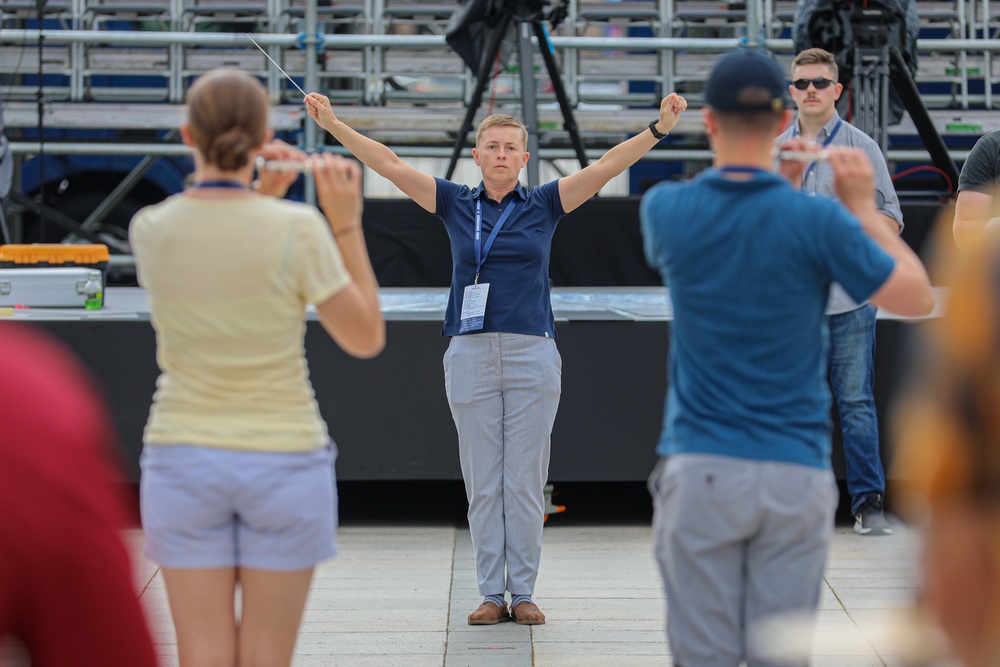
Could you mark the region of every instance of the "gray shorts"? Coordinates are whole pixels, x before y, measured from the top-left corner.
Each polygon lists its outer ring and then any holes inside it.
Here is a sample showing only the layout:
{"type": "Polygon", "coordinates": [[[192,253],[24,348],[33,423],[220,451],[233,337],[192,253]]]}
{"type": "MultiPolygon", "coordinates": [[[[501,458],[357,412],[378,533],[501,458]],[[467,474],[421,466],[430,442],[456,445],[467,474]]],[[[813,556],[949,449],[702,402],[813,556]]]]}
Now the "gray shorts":
{"type": "Polygon", "coordinates": [[[217,568],[234,567],[286,571],[307,569],[336,555],[337,500],[334,473],[335,445],[311,452],[297,453],[258,452],[183,445],[145,446],[141,458],[140,502],[147,557],[167,568],[217,568]]]}
{"type": "Polygon", "coordinates": [[[807,666],[809,652],[770,639],[768,629],[794,620],[798,627],[814,622],[837,501],[837,486],[832,472],[795,464],[710,455],[684,454],[660,460],[649,481],[654,498],[655,550],[667,598],[667,631],[674,663],[679,667],[735,667],[745,661],[748,667],[807,666]]]}

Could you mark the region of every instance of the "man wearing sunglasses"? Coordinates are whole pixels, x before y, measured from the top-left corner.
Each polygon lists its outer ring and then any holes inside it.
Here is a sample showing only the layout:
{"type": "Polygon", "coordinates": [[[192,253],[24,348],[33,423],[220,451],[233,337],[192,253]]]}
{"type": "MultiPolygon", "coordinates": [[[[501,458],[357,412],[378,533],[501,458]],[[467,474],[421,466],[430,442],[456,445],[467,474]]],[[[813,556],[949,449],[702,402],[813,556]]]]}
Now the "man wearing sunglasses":
{"type": "MultiPolygon", "coordinates": [[[[880,442],[873,390],[876,310],[869,303],[859,304],[853,301],[838,284],[833,284],[828,302],[829,348],[828,372],[840,420],[845,459],[847,483],[856,533],[871,536],[892,534],[892,529],[883,512],[885,477],[880,454],[880,442]]],[[[869,136],[841,119],[834,107],[844,87],[838,81],[838,67],[832,54],[818,47],[801,51],[792,62],[790,93],[798,109],[796,121],[775,140],[777,145],[797,136],[823,146],[845,146],[862,149],[868,157],[874,170],[876,205],[883,220],[897,234],[903,227],[901,210],[883,154],[878,144],[869,136]]],[[[815,162],[808,165],[802,179],[801,190],[807,194],[835,198],[834,172],[828,163],[815,162]]]]}

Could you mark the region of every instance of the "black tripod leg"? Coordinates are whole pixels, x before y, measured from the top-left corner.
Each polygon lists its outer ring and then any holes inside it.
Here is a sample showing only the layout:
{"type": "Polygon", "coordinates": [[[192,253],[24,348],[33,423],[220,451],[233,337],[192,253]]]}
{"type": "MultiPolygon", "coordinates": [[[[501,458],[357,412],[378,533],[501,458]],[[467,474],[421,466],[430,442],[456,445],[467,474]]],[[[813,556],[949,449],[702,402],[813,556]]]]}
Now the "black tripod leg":
{"type": "Polygon", "coordinates": [[[75,234],[95,244],[106,244],[105,240],[93,232],[82,227],[73,219],[57,210],[39,202],[35,198],[29,197],[20,191],[12,189],[9,196],[11,200],[26,208],[41,218],[44,212],[47,218],[68,232],[75,234]]]}
{"type": "Polygon", "coordinates": [[[12,239],[6,219],[6,213],[4,209],[4,202],[0,202],[0,243],[7,244],[12,243],[12,239]]]}
{"type": "Polygon", "coordinates": [[[532,24],[536,38],[564,119],[564,127],[569,134],[582,169],[588,165],[587,159],[584,148],[570,103],[554,56],[548,38],[541,21],[535,20],[532,24]]]}
{"type": "MultiPolygon", "coordinates": [[[[522,22],[517,25],[521,88],[522,110],[522,118],[528,132],[528,140],[527,149],[530,155],[539,156],[539,127],[536,94],[536,82],[534,70],[533,50],[527,24],[522,22]]],[[[535,159],[529,160],[526,167],[529,189],[539,185],[539,167],[540,159],[536,156],[535,159]]]]}
{"type": "Polygon", "coordinates": [[[488,46],[478,74],[476,87],[470,102],[455,144],[445,179],[451,180],[465,144],[467,136],[473,130],[472,126],[475,115],[481,103],[485,88],[490,79],[490,70],[496,59],[505,34],[510,26],[511,15],[504,12],[488,46]]]}
{"type": "Polygon", "coordinates": [[[889,47],[890,61],[890,79],[901,97],[935,166],[943,171],[951,181],[953,191],[958,186],[959,175],[956,165],[951,159],[946,146],[931,120],[901,53],[896,47],[889,47]]]}

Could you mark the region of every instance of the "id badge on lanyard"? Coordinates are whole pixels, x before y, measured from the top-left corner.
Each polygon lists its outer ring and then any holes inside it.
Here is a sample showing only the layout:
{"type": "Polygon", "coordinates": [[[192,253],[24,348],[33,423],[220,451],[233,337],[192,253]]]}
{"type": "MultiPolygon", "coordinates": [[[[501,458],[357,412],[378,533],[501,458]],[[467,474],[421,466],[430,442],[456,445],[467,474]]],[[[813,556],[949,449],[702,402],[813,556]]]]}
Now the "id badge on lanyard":
{"type": "MultiPolygon", "coordinates": [[[[802,177],[801,186],[801,190],[805,190],[807,180],[814,171],[817,165],[815,161],[809,163],[802,177]]],[[[840,118],[822,145],[825,149],[831,143],[839,131],[843,122],[840,118]]],[[[797,124],[793,126],[792,137],[796,137],[798,135],[797,124]]],[[[813,191],[810,195],[816,195],[815,191],[813,191]]]]}
{"type": "Polygon", "coordinates": [[[512,198],[493,228],[483,248],[482,241],[482,200],[477,198],[473,244],[477,266],[473,284],[465,287],[463,294],[459,332],[461,334],[483,329],[490,284],[478,282],[481,269],[501,228],[510,216],[515,205],[516,198],[512,198]]]}

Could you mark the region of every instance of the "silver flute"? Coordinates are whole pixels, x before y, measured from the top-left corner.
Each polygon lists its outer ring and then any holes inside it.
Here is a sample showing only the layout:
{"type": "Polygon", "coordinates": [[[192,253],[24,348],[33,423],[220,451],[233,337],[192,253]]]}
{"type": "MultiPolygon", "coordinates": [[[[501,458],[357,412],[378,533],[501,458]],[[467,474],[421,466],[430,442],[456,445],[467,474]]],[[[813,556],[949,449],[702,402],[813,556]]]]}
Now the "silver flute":
{"type": "Polygon", "coordinates": [[[823,162],[829,160],[829,152],[826,150],[821,150],[817,152],[798,150],[776,150],[773,155],[781,160],[808,162],[823,162]]]}
{"type": "Polygon", "coordinates": [[[267,170],[277,172],[289,173],[293,172],[306,173],[311,173],[313,169],[313,164],[312,160],[298,161],[300,160],[269,160],[259,155],[256,160],[255,165],[258,170],[267,170]]]}

